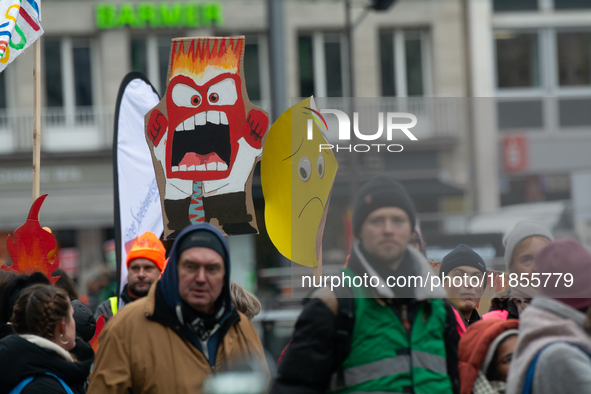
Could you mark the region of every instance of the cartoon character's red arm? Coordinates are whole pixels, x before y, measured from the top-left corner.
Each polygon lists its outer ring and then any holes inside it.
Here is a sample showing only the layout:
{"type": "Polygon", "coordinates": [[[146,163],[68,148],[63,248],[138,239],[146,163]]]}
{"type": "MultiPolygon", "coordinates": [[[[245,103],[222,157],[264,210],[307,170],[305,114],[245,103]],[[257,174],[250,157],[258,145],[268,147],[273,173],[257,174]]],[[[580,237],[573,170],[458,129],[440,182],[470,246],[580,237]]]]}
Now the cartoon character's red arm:
{"type": "Polygon", "coordinates": [[[246,122],[243,127],[243,135],[247,142],[254,148],[259,149],[262,147],[262,140],[268,130],[269,120],[265,114],[261,111],[253,109],[249,113],[246,122]]]}
{"type": "Polygon", "coordinates": [[[158,146],[160,142],[166,131],[168,124],[168,120],[158,109],[154,109],[151,113],[149,118],[148,125],[148,136],[153,142],[155,146],[158,146]]]}

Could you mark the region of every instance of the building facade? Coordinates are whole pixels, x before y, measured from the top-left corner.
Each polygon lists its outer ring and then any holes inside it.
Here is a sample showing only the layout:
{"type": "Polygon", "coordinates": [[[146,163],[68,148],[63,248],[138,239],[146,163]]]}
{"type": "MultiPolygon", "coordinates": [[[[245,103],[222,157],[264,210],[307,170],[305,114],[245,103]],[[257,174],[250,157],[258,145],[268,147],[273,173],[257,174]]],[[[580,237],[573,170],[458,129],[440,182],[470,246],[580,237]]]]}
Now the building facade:
{"type": "MultiPolygon", "coordinates": [[[[405,144],[402,154],[373,155],[366,167],[394,175],[407,185],[427,232],[440,233],[455,228],[444,220],[447,215],[494,212],[500,205],[545,199],[565,198],[580,201],[589,187],[590,110],[591,9],[580,0],[400,0],[385,11],[365,10],[366,1],[351,1],[351,19],[356,23],[349,46],[346,27],[347,9],[343,1],[285,0],[281,2],[285,101],[308,96],[336,98],[349,96],[383,98],[380,105],[403,105],[415,112],[425,127],[417,144],[405,144]],[[352,63],[348,52],[352,46],[352,63]]],[[[244,68],[249,99],[270,113],[273,101],[271,75],[274,53],[270,50],[268,0],[179,1],[174,3],[148,2],[44,0],[42,14],[42,125],[41,192],[50,194],[41,211],[41,223],[52,228],[63,247],[77,249],[79,278],[105,259],[105,245],[113,236],[113,183],[112,150],[114,113],[118,89],[123,78],[130,70],[143,72],[161,95],[165,89],[170,43],[172,37],[245,35],[246,41],[244,68]]],[[[0,230],[10,232],[24,222],[31,202],[31,173],[33,80],[32,76],[33,50],[29,50],[14,61],[0,76],[0,201],[5,208],[0,214],[0,230]]],[[[339,167],[327,230],[325,250],[336,264],[345,252],[343,225],[353,189],[346,169],[356,164],[344,161],[339,167]]],[[[252,288],[255,268],[277,266],[279,258],[261,229],[264,235],[231,237],[232,252],[246,260],[236,280],[252,288]]],[[[253,184],[259,225],[263,227],[261,182],[255,177],[253,184]]]]}

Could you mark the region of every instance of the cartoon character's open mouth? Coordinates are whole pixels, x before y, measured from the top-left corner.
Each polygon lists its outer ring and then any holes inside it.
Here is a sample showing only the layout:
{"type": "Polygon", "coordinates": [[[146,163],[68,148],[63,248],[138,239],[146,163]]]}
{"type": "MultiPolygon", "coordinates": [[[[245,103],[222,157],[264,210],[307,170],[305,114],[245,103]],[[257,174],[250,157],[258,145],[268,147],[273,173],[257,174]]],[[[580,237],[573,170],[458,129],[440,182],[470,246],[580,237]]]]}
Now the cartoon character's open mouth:
{"type": "Polygon", "coordinates": [[[227,115],[220,111],[205,111],[190,117],[177,126],[173,136],[171,166],[172,172],[183,171],[226,171],[231,158],[230,130],[227,115]]]}

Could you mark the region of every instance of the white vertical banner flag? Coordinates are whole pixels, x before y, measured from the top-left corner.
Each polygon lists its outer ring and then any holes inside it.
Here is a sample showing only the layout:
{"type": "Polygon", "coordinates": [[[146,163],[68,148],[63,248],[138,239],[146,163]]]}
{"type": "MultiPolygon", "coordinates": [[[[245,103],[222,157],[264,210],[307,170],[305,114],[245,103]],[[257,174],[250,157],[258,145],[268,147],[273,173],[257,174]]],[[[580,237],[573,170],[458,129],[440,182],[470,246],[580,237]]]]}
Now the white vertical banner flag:
{"type": "Polygon", "coordinates": [[[41,16],[40,0],[0,0],[0,72],[4,70],[9,64],[38,38],[43,34],[43,30],[40,24],[41,16]]]}
{"type": "Polygon", "coordinates": [[[160,197],[151,156],[145,135],[144,120],[145,114],[159,102],[160,98],[148,80],[143,74],[136,72],[131,72],[124,78],[119,91],[116,108],[113,152],[114,162],[115,218],[115,228],[120,291],[127,282],[127,269],[126,262],[127,250],[133,240],[145,232],[150,231],[160,237],[163,231],[163,224],[160,197]]]}

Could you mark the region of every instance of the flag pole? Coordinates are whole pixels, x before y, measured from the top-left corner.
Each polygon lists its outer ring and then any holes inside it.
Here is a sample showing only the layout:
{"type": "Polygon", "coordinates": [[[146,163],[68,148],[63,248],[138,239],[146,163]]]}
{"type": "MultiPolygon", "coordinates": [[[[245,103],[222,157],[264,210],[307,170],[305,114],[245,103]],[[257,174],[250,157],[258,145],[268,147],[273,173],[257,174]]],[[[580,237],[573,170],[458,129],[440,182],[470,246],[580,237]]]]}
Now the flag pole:
{"type": "Polygon", "coordinates": [[[40,181],[41,137],[41,54],[41,36],[33,43],[34,49],[34,66],[33,70],[34,88],[34,114],[33,137],[33,202],[40,196],[40,181]]]}

